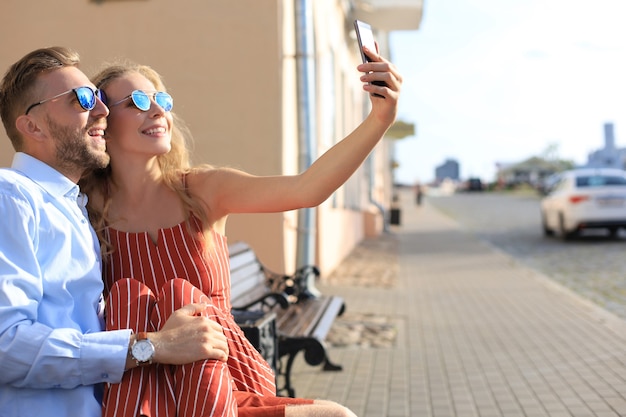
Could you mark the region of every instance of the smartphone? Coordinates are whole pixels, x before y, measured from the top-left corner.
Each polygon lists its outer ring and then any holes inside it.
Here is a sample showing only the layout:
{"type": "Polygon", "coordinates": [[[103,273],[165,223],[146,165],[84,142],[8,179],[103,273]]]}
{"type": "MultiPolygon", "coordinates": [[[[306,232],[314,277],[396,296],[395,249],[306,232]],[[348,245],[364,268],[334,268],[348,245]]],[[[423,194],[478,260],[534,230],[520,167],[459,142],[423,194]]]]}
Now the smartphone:
{"type": "Polygon", "coordinates": [[[359,20],[355,20],[354,23],[357,39],[359,44],[359,48],[362,58],[363,63],[372,61],[366,54],[365,54],[363,50],[363,46],[367,47],[370,51],[377,51],[376,46],[371,26],[367,23],[359,20]]]}
{"type": "MultiPolygon", "coordinates": [[[[363,63],[372,61],[370,57],[365,54],[363,50],[363,46],[367,47],[370,51],[377,51],[372,29],[368,23],[358,20],[354,20],[354,25],[357,37],[359,48],[363,63]]],[[[379,86],[387,86],[383,81],[375,81],[371,83],[379,86]]],[[[379,97],[384,97],[378,94],[373,94],[374,96],[379,97]]]]}

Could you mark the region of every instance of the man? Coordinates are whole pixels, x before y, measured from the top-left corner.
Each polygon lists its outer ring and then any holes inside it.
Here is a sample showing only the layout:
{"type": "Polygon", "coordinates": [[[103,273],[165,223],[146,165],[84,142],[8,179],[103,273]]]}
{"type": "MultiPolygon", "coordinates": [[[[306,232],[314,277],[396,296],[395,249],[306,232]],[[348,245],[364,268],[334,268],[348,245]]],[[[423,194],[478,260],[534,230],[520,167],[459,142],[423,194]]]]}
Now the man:
{"type": "Polygon", "coordinates": [[[0,116],[16,152],[11,169],[0,169],[0,336],[0,416],[101,416],[101,383],[119,382],[125,370],[144,363],[184,364],[207,358],[225,360],[227,356],[226,340],[220,327],[214,322],[198,315],[205,307],[200,304],[190,304],[175,312],[160,331],[137,336],[130,330],[102,332],[103,303],[99,245],[84,211],[86,199],[75,185],[86,170],[106,166],[109,161],[103,138],[108,110],[86,75],[78,69],[79,57],[75,52],[61,47],[39,49],[29,53],[9,68],[0,84],[0,116]]]}

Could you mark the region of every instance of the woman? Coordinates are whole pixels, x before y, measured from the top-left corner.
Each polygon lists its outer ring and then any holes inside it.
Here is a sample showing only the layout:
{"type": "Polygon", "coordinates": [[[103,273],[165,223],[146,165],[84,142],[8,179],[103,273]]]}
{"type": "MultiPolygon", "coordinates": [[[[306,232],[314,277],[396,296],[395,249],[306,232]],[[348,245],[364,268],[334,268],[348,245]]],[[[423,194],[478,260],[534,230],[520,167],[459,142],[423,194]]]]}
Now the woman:
{"type": "Polygon", "coordinates": [[[383,97],[372,97],[372,111],[359,127],[299,175],[258,177],[230,168],[190,167],[185,140],[186,134],[182,124],[171,111],[173,103],[157,73],[149,67],[131,64],[112,66],[100,72],[92,82],[104,92],[110,112],[105,138],[112,163],[106,170],[91,173],[81,181],[81,187],[89,196],[90,215],[101,240],[104,253],[104,277],[106,289],[111,292],[107,306],[107,328],[129,327],[139,332],[155,331],[174,309],[191,302],[204,302],[207,306],[206,314],[223,326],[228,348],[221,348],[218,340],[214,355],[206,361],[177,367],[144,366],[127,371],[122,383],[108,387],[104,402],[105,415],[212,415],[288,416],[309,415],[353,416],[352,412],[333,402],[276,397],[272,370],[243,335],[230,314],[230,282],[225,228],[227,216],[232,213],[279,212],[318,205],[348,179],[382,137],[395,119],[401,79],[394,66],[371,51],[365,51],[375,60],[359,66],[365,91],[383,97]],[[371,81],[384,81],[386,86],[371,85],[371,81]]]}

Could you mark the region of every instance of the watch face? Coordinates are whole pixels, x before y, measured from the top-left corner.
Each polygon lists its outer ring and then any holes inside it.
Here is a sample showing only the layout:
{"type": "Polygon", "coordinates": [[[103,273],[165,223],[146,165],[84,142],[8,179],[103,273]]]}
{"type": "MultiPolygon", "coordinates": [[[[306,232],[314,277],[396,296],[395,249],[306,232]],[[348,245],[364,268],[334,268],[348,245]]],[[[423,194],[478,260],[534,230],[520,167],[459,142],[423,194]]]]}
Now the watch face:
{"type": "Polygon", "coordinates": [[[147,362],[151,360],[154,354],[155,350],[153,345],[148,339],[144,339],[136,342],[132,347],[131,352],[134,359],[139,362],[147,362]]]}

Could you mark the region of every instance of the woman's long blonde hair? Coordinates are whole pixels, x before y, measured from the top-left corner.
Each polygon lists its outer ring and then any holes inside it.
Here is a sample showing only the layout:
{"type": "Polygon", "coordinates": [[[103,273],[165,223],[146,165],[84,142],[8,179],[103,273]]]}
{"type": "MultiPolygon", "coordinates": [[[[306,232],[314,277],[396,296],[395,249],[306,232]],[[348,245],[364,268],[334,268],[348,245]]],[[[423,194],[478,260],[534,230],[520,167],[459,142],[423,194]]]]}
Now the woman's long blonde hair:
{"type": "MultiPolygon", "coordinates": [[[[198,168],[192,168],[189,153],[189,145],[192,141],[190,132],[186,124],[172,111],[173,125],[171,143],[171,151],[156,157],[162,173],[162,181],[177,194],[181,200],[186,213],[190,213],[201,222],[206,251],[210,245],[211,238],[207,213],[205,207],[187,190],[185,176],[198,168]]],[[[111,243],[107,238],[105,232],[111,223],[108,213],[111,202],[110,185],[113,181],[110,164],[107,168],[91,171],[85,174],[79,183],[82,192],[86,193],[90,197],[88,207],[90,219],[100,241],[103,255],[110,254],[113,249],[111,243]]],[[[152,82],[158,91],[166,91],[162,78],[155,70],[148,66],[126,61],[107,66],[92,78],[92,82],[100,89],[106,91],[106,87],[114,80],[131,73],[138,73],[152,82]]],[[[192,232],[198,228],[191,224],[189,215],[186,220],[187,227],[192,232]]]]}

